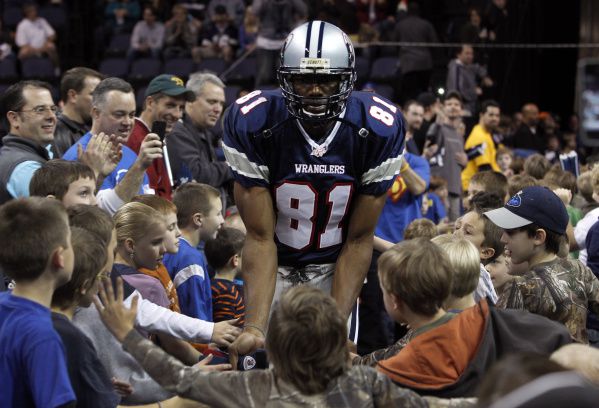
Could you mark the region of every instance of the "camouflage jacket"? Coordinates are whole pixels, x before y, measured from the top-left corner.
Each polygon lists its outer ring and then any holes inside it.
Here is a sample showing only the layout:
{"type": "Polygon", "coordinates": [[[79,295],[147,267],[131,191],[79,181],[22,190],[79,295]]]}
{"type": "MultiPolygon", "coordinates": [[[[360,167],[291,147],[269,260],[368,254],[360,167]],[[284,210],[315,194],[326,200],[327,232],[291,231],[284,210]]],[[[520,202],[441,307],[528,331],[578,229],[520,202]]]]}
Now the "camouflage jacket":
{"type": "Polygon", "coordinates": [[[598,314],[599,310],[599,281],[590,270],[578,260],[558,258],[554,260],[536,265],[528,272],[522,276],[518,276],[511,282],[505,285],[499,297],[497,308],[503,308],[524,309],[562,323],[568,328],[573,339],[578,342],[588,344],[588,338],[586,327],[587,312],[589,308],[598,314]]]}
{"type": "Polygon", "coordinates": [[[267,408],[308,407],[320,408],[333,407],[403,407],[425,408],[429,406],[425,399],[414,392],[394,385],[390,379],[372,368],[363,366],[353,367],[332,381],[324,392],[316,395],[305,395],[292,385],[278,378],[272,369],[262,370],[215,372],[207,372],[183,365],[180,361],[170,356],[148,340],[142,337],[136,330],[132,330],[123,341],[123,348],[132,355],[155,380],[166,389],[183,397],[214,407],[263,407],[267,408]]]}

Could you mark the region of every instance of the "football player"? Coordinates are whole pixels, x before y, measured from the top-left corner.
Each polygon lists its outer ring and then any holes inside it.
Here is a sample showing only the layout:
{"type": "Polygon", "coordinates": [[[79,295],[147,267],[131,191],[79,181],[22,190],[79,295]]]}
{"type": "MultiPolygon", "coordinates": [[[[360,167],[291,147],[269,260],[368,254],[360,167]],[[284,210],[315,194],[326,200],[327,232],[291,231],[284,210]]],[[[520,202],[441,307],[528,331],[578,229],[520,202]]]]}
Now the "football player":
{"type": "Polygon", "coordinates": [[[232,355],[245,354],[262,345],[272,302],[287,288],[300,283],[309,283],[331,293],[344,316],[349,317],[364,281],[372,253],[373,233],[388,190],[400,168],[404,146],[404,122],[399,110],[393,103],[373,93],[352,91],[356,78],[354,49],[347,35],[334,25],[320,21],[311,21],[300,26],[290,33],[281,51],[281,62],[278,74],[280,89],[269,91],[256,90],[239,99],[229,108],[224,120],[224,153],[235,176],[234,197],[247,231],[242,268],[245,281],[247,319],[243,333],[229,349],[232,355]]]}

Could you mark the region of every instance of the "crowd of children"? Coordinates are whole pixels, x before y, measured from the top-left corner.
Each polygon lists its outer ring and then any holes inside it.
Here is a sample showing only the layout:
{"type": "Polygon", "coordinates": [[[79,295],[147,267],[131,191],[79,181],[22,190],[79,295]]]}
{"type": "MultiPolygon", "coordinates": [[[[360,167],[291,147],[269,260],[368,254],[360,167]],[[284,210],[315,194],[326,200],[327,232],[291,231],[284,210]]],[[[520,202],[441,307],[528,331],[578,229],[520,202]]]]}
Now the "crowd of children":
{"type": "Polygon", "coordinates": [[[304,406],[343,407],[366,406],[503,406],[547,406],[547,395],[533,391],[543,387],[562,389],[573,403],[599,398],[599,353],[593,346],[599,345],[599,223],[599,165],[577,176],[539,155],[531,155],[518,167],[511,151],[500,147],[495,165],[501,171],[485,170],[472,173],[460,204],[456,202],[443,177],[433,176],[427,194],[414,199],[426,217],[413,219],[402,232],[402,242],[389,244],[376,261],[376,273],[394,339],[359,356],[348,338],[348,326],[332,297],[309,285],[292,285],[273,307],[263,343],[254,345],[261,350],[243,357],[236,367],[230,366],[227,351],[246,326],[242,266],[246,230],[234,206],[224,212],[221,191],[209,185],[190,181],[175,190],[171,201],[156,195],[138,194],[111,215],[96,205],[97,173],[81,161],[50,160],[42,164],[30,181],[30,198],[15,199],[0,206],[0,270],[9,281],[8,290],[0,292],[0,406],[48,406],[113,407],[122,405],[172,407],[304,406]],[[448,204],[460,206],[456,222],[445,216],[456,212],[448,204]],[[525,405],[536,398],[546,405],[525,405]]]}

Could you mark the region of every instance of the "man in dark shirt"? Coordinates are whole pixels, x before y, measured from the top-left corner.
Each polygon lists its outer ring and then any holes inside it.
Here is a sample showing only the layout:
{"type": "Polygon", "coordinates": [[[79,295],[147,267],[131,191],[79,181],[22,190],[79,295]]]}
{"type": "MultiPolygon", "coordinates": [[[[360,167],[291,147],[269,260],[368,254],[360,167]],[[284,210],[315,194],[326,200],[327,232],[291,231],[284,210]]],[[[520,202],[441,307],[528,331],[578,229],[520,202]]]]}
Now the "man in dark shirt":
{"type": "Polygon", "coordinates": [[[76,67],[69,70],[63,75],[60,86],[61,98],[64,104],[62,111],[57,117],[57,121],[53,145],[54,157],[60,157],[86,133],[90,130],[91,124],[91,115],[92,99],[91,94],[97,85],[105,77],[97,71],[83,67],[76,67]]]}

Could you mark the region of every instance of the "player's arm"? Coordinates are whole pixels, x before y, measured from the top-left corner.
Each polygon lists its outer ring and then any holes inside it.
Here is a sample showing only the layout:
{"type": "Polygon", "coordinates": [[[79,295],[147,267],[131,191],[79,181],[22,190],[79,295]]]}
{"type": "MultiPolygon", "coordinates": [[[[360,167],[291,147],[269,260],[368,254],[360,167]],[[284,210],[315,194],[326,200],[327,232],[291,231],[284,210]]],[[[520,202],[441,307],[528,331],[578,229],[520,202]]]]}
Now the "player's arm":
{"type": "Polygon", "coordinates": [[[374,230],[386,200],[386,194],[375,196],[363,194],[357,196],[353,205],[352,213],[349,220],[347,237],[337,261],[333,281],[331,294],[335,298],[344,317],[348,317],[361,289],[369,267],[372,255],[374,230]]]}
{"type": "Polygon", "coordinates": [[[232,356],[232,364],[236,364],[236,355],[249,353],[261,345],[257,342],[263,341],[275,288],[277,265],[277,252],[274,240],[275,214],[272,200],[269,190],[263,187],[256,187],[246,188],[236,182],[234,186],[234,197],[241,217],[247,229],[247,233],[243,250],[242,272],[244,280],[246,312],[244,333],[229,347],[229,351],[232,356]]]}

